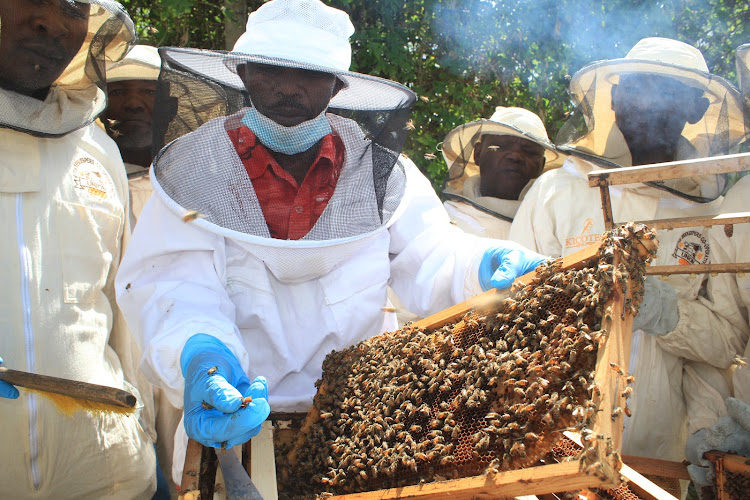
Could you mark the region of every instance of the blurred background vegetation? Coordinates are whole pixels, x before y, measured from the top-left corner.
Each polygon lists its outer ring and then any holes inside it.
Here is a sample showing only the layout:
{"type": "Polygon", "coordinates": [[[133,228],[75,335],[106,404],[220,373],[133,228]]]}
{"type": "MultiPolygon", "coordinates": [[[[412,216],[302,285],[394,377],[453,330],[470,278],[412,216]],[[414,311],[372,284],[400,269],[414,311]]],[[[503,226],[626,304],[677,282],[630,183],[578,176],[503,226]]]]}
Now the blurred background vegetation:
{"type": "MultiPolygon", "coordinates": [[[[621,57],[642,37],[657,36],[680,39],[701,49],[710,71],[735,83],[734,51],[739,45],[750,42],[750,4],[745,0],[667,0],[659,2],[632,0],[324,0],[329,4],[348,12],[355,27],[352,70],[394,80],[410,87],[419,97],[411,113],[415,126],[403,150],[439,188],[447,169],[439,150],[441,141],[452,128],[463,123],[490,116],[496,106],[520,106],[538,113],[545,123],[552,140],[573,108],[566,90],[571,75],[590,62],[621,57]]],[[[121,0],[136,24],[142,44],[229,50],[243,30],[248,14],[265,2],[258,0],[121,0]]]]}

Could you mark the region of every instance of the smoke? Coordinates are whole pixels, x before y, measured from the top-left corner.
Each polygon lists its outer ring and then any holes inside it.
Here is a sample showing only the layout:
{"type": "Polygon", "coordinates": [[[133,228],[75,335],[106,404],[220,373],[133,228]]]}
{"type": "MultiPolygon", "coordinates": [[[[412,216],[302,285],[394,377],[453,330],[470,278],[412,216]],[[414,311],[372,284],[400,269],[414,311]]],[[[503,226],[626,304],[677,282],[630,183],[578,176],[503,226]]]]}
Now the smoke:
{"type": "Polygon", "coordinates": [[[502,73],[524,72],[534,65],[534,57],[555,56],[554,64],[568,71],[575,71],[584,65],[597,60],[623,57],[639,39],[650,36],[677,37],[671,21],[676,14],[675,7],[666,2],[662,3],[613,1],[603,2],[588,0],[558,1],[509,0],[505,1],[483,0],[435,2],[431,10],[432,28],[441,47],[442,62],[457,70],[467,70],[480,73],[502,66],[502,73]]]}

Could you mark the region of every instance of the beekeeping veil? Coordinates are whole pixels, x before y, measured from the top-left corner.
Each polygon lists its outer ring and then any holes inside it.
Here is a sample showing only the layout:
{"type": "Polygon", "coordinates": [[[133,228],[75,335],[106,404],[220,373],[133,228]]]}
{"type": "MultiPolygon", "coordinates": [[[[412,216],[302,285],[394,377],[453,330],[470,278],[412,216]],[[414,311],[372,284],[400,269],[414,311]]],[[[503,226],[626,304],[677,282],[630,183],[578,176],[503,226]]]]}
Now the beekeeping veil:
{"type": "MultiPolygon", "coordinates": [[[[696,158],[727,154],[738,144],[744,134],[741,100],[735,88],[725,80],[709,72],[702,54],[694,47],[679,41],[661,38],[645,38],[636,44],[624,58],[597,62],[584,67],[573,76],[569,91],[577,107],[571,118],[561,129],[556,140],[559,149],[589,159],[604,168],[631,166],[632,160],[626,143],[616,124],[611,97],[613,85],[619,83],[622,76],[633,74],[654,75],[673,79],[689,87],[703,91],[703,97],[708,99],[708,110],[696,123],[687,123],[682,131],[682,142],[678,147],[678,159],[696,158]]],[[[698,202],[713,200],[725,190],[726,178],[722,176],[705,176],[652,183],[652,185],[698,202]]]]}
{"type": "MultiPolygon", "coordinates": [[[[448,197],[474,204],[464,193],[464,185],[469,178],[480,174],[479,166],[474,159],[474,147],[483,135],[509,135],[529,140],[545,148],[545,160],[544,171],[559,167],[565,156],[556,151],[555,147],[550,141],[544,125],[540,117],[531,111],[522,108],[497,106],[495,111],[489,119],[482,119],[461,125],[451,130],[446,136],[442,145],[442,153],[449,170],[443,186],[443,194],[448,197]]],[[[485,206],[480,209],[488,210],[485,206]]]]}
{"type": "MultiPolygon", "coordinates": [[[[349,38],[355,31],[346,13],[325,5],[318,0],[274,0],[264,4],[249,16],[247,29],[230,52],[203,51],[180,48],[160,48],[162,68],[155,106],[157,137],[167,144],[155,158],[153,170],[158,190],[175,211],[195,210],[204,216],[195,223],[242,241],[268,263],[286,260],[282,248],[298,249],[338,244],[379,230],[391,221],[404,193],[406,172],[397,161],[405,138],[409,113],[415,97],[411,91],[397,83],[348,71],[352,59],[349,38]],[[278,152],[246,118],[252,111],[252,103],[236,67],[246,63],[255,63],[270,68],[293,68],[334,75],[344,85],[331,99],[323,115],[333,134],[342,140],[344,148],[344,161],[334,192],[317,222],[307,235],[293,242],[272,239],[251,181],[226,132],[246,124],[267,149],[278,152]]],[[[315,269],[329,267],[323,261],[336,262],[334,251],[316,257],[315,269]]],[[[312,92],[304,83],[305,92],[312,92]]]]}
{"type": "MultiPolygon", "coordinates": [[[[737,77],[744,108],[745,128],[746,134],[750,135],[750,44],[744,44],[736,49],[736,61],[737,77]]],[[[750,139],[747,135],[745,140],[750,139]]]]}
{"type": "MultiPolygon", "coordinates": [[[[44,101],[15,92],[0,90],[0,126],[39,136],[50,137],[62,136],[89,124],[106,109],[106,75],[105,66],[108,61],[117,61],[123,57],[135,40],[134,25],[124,9],[119,3],[112,0],[52,0],[60,5],[59,12],[61,16],[70,15],[67,11],[79,4],[89,4],[88,30],[85,39],[77,53],[59,77],[54,81],[44,101]]],[[[0,27],[7,28],[2,23],[0,18],[0,27]]]]}

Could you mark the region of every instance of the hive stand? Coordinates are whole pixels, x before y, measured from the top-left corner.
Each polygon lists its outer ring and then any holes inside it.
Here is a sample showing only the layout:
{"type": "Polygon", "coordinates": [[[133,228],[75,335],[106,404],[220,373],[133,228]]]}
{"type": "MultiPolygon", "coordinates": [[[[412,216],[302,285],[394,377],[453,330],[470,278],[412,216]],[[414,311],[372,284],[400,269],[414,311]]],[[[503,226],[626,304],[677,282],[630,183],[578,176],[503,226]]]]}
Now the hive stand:
{"type": "MultiPolygon", "coordinates": [[[[199,442],[189,439],[186,454],[179,496],[179,500],[222,500],[227,498],[221,478],[217,473],[220,471],[218,459],[213,448],[203,446],[199,442]]],[[[253,439],[242,446],[240,454],[244,466],[256,487],[265,500],[273,500],[277,497],[274,454],[273,449],[273,430],[270,420],[262,424],[260,432],[253,439]],[[250,459],[255,456],[255,460],[250,459]]]]}

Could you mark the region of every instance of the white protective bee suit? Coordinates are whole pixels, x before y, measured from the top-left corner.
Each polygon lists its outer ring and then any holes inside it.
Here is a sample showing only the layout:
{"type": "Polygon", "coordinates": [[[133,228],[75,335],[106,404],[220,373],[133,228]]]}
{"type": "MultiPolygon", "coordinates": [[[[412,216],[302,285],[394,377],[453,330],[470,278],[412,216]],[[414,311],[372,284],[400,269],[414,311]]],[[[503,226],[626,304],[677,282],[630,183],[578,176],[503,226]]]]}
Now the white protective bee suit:
{"type": "MultiPolygon", "coordinates": [[[[743,348],[749,333],[748,326],[738,318],[722,314],[729,297],[724,289],[705,287],[705,275],[670,275],[666,281],[677,291],[679,320],[675,329],[663,336],[654,336],[639,330],[633,333],[629,370],[635,377],[633,394],[628,404],[633,414],[626,421],[622,453],[678,461],[684,460],[685,437],[714,422],[726,412],[724,401],[729,394],[728,371],[737,350],[743,348]]],[[[532,187],[518,211],[510,232],[510,239],[546,255],[565,256],[599,241],[605,229],[599,189],[589,187],[587,173],[602,167],[578,157],[570,156],[560,169],[542,175],[532,187]]],[[[680,179],[667,184],[676,194],[643,183],[610,187],[612,211],[615,222],[638,221],[715,214],[719,212],[721,183],[712,178],[680,179]],[[708,197],[713,202],[699,203],[683,195],[708,197]]],[[[601,82],[610,82],[616,78],[609,70],[617,65],[639,65],[637,70],[654,73],[675,71],[682,76],[693,71],[694,79],[704,78],[700,72],[691,70],[659,69],[662,62],[631,58],[595,63],[583,69],[572,79],[571,88],[580,99],[594,95],[593,89],[587,93],[585,79],[597,83],[595,106],[601,106],[595,129],[572,144],[571,151],[580,150],[628,167],[632,162],[623,136],[614,124],[609,103],[609,87],[602,88],[601,82]]],[[[710,244],[706,227],[658,231],[659,251],[651,265],[700,264],[721,262],[720,253],[710,244]]],[[[735,128],[732,137],[736,142],[742,126],[737,93],[727,84],[723,84],[727,90],[711,91],[722,92],[734,113],[730,118],[735,128]]],[[[704,155],[693,145],[699,143],[686,128],[677,149],[677,159],[688,159],[704,155]]],[[[644,49],[659,47],[663,39],[647,39],[644,49]]]]}
{"type": "MultiPolygon", "coordinates": [[[[708,277],[708,283],[712,288],[726,291],[726,307],[721,310],[724,315],[738,322],[748,323],[748,309],[750,305],[750,275],[746,273],[723,273],[708,277]]],[[[745,263],[750,262],[750,227],[746,224],[735,224],[732,229],[730,238],[722,225],[710,229],[710,243],[716,247],[721,255],[722,262],[731,263],[745,263]]],[[[739,213],[747,211],[748,201],[750,194],[750,176],[744,176],[728,191],[721,206],[721,213],[739,213]]],[[[732,384],[734,397],[750,403],[750,366],[740,363],[733,370],[732,384]]],[[[750,343],[748,343],[735,354],[746,361],[750,355],[750,343]]]]}
{"type": "MultiPolygon", "coordinates": [[[[5,498],[43,498],[114,499],[151,498],[155,490],[155,455],[153,445],[153,412],[150,386],[137,372],[139,353],[115,302],[114,276],[129,233],[127,180],[117,147],[101,128],[91,123],[107,104],[103,90],[83,73],[84,62],[93,65],[103,63],[89,54],[88,40],[43,101],[0,88],[0,208],[6,229],[0,247],[3,258],[0,324],[0,352],[9,368],[129,390],[138,397],[137,409],[131,414],[80,411],[66,416],[47,398],[20,388],[19,399],[0,399],[0,490],[5,498]]],[[[133,25],[118,3],[92,0],[89,24],[90,37],[112,37],[105,53],[113,59],[121,57],[133,38],[133,25]],[[98,30],[106,20],[107,33],[98,30]]]]}

